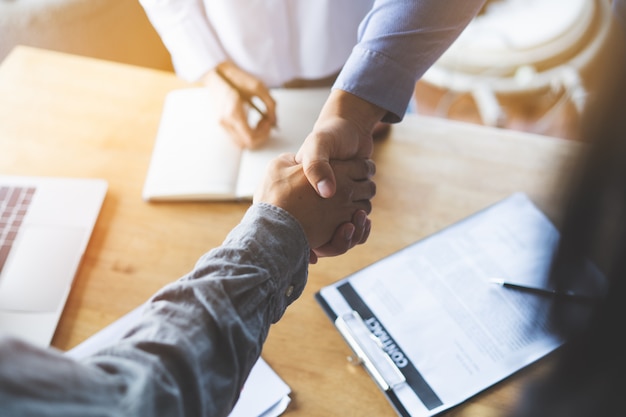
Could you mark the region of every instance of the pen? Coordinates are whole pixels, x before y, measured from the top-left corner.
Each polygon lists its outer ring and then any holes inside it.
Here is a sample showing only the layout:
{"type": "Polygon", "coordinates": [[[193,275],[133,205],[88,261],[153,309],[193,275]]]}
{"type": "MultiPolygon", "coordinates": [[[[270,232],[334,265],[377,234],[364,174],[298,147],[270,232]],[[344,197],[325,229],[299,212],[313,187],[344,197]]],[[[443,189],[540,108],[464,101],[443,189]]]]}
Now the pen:
{"type": "Polygon", "coordinates": [[[265,113],[253,102],[251,97],[247,94],[239,89],[220,69],[219,67],[216,67],[216,72],[219,77],[223,80],[232,88],[237,92],[241,99],[245,101],[255,110],[259,113],[262,118],[266,117],[265,113]]]}
{"type": "Polygon", "coordinates": [[[500,286],[507,288],[520,291],[543,296],[556,297],[561,297],[569,300],[583,302],[591,302],[596,300],[596,297],[584,294],[576,293],[569,291],[559,291],[552,289],[524,285],[512,283],[498,278],[494,278],[489,281],[500,286]]]}

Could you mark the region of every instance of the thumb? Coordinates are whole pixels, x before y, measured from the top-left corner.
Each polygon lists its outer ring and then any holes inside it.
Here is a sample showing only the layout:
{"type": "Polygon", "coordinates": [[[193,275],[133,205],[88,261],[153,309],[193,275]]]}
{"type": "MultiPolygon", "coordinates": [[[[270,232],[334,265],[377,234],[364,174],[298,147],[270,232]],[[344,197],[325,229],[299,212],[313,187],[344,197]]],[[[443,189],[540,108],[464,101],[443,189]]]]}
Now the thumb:
{"type": "Polygon", "coordinates": [[[330,198],[335,194],[336,184],[334,173],[328,159],[321,158],[319,159],[311,159],[304,155],[302,157],[303,170],[305,175],[309,182],[321,197],[326,198],[330,198]]]}

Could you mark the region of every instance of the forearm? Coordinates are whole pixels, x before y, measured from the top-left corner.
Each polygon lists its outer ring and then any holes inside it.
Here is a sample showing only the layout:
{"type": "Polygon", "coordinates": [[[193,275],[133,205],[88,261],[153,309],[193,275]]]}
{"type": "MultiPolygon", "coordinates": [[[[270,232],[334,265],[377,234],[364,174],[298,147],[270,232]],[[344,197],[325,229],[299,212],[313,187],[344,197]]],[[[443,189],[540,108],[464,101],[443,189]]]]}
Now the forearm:
{"type": "Polygon", "coordinates": [[[16,352],[0,342],[4,363],[0,365],[0,380],[12,381],[9,388],[0,388],[0,401],[6,411],[15,410],[15,415],[60,416],[124,415],[227,416],[236,400],[244,381],[258,357],[270,325],[281,317],[286,307],[301,294],[306,281],[309,250],[306,239],[297,221],[284,211],[267,205],[255,205],[220,247],[203,256],[188,275],[157,293],[149,303],[141,320],[119,343],[79,363],[52,352],[28,347],[16,352]],[[74,415],[64,407],[71,403],[74,415]],[[46,369],[44,374],[35,369],[46,369]]]}

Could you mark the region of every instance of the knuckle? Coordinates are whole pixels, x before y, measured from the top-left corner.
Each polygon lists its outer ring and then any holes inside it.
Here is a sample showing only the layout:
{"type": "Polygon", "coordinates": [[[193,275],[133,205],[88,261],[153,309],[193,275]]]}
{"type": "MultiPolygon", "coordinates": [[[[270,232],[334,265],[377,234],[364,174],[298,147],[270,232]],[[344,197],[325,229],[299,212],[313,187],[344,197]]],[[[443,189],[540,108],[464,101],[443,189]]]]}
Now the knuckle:
{"type": "Polygon", "coordinates": [[[371,176],[375,175],[376,171],[376,165],[374,161],[370,159],[367,159],[366,162],[367,168],[369,176],[371,176]]]}
{"type": "Polygon", "coordinates": [[[253,79],[252,81],[251,79],[250,86],[251,90],[256,91],[260,90],[264,85],[261,81],[257,79],[253,79]]]}
{"type": "Polygon", "coordinates": [[[372,204],[370,200],[365,200],[363,206],[364,204],[364,211],[368,214],[370,214],[372,211],[372,204]]]}

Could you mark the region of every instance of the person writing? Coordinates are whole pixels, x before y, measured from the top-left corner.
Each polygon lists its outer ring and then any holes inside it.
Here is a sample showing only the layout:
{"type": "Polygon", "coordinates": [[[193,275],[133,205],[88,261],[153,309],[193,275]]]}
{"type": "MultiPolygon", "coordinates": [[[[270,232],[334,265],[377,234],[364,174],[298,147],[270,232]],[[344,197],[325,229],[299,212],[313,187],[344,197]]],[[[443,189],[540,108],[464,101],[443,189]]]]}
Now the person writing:
{"type": "Polygon", "coordinates": [[[204,83],[223,104],[222,123],[232,134],[233,139],[243,147],[255,148],[267,139],[270,129],[276,122],[275,103],[268,88],[277,87],[331,86],[339,74],[342,80],[332,86],[352,93],[394,114],[389,121],[394,122],[402,118],[414,89],[415,82],[458,36],[484,4],[485,0],[455,0],[444,4],[435,0],[321,0],[313,2],[305,0],[281,0],[268,2],[188,0],[138,0],[170,53],[176,74],[187,81],[204,83]],[[256,97],[264,104],[266,117],[252,128],[247,122],[246,102],[229,83],[248,97],[256,97]]]}
{"type": "MultiPolygon", "coordinates": [[[[407,34],[401,32],[408,28],[422,32],[421,38],[416,37],[408,44],[416,52],[411,54],[409,49],[402,51],[403,55],[423,54],[419,64],[424,70],[435,53],[432,42],[434,33],[447,43],[451,41],[476,11],[476,6],[467,7],[465,2],[456,1],[446,7],[433,1],[322,0],[313,2],[303,0],[287,0],[266,2],[185,0],[168,1],[140,0],[141,5],[169,51],[177,74],[183,79],[204,84],[223,104],[221,121],[235,141],[243,147],[259,147],[267,138],[271,128],[276,122],[275,103],[268,88],[277,87],[293,87],[330,86],[349,59],[355,60],[353,49],[357,44],[368,49],[372,46],[359,41],[359,24],[378,39],[384,53],[387,46],[382,43],[401,43],[406,47],[407,34]],[[246,97],[256,97],[264,104],[266,117],[253,127],[248,125],[246,97]],[[447,15],[454,9],[453,18],[442,21],[433,18],[444,10],[447,15]],[[234,90],[244,92],[243,97],[234,90]]],[[[377,74],[370,80],[360,80],[354,68],[347,70],[358,86],[373,82],[385,84],[384,74],[377,74]]],[[[414,86],[410,83],[401,94],[407,105],[414,86]]],[[[469,2],[479,6],[483,0],[469,2]]],[[[404,65],[404,60],[398,60],[396,65],[404,65]]],[[[382,52],[377,46],[372,52],[382,52]]]]}
{"type": "Polygon", "coordinates": [[[355,241],[365,241],[370,229],[368,218],[375,189],[373,181],[374,165],[368,160],[337,161],[332,163],[338,178],[338,191],[332,199],[321,199],[307,181],[293,155],[285,154],[273,160],[242,221],[228,235],[222,245],[205,254],[188,274],[157,292],[148,303],[141,319],[120,341],[79,362],[51,349],[41,349],[14,338],[0,335],[0,414],[10,416],[125,416],[228,416],[238,397],[243,383],[259,356],[271,324],[279,320],[287,307],[299,297],[306,283],[310,249],[325,245],[340,224],[357,224],[362,226],[353,231],[355,241]]]}

